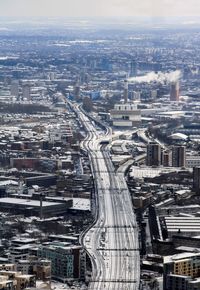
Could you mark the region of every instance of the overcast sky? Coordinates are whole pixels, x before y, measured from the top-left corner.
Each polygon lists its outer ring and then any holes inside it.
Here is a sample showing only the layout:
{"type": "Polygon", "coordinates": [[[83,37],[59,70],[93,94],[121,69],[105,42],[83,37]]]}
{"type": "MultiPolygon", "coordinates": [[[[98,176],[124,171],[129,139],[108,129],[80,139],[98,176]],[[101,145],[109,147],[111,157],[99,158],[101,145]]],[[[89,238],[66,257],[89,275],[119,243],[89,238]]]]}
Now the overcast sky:
{"type": "Polygon", "coordinates": [[[158,16],[200,16],[200,0],[0,0],[0,16],[50,16],[70,16],[75,17],[90,16],[106,16],[104,17],[113,16],[151,16],[149,17],[158,16]]]}

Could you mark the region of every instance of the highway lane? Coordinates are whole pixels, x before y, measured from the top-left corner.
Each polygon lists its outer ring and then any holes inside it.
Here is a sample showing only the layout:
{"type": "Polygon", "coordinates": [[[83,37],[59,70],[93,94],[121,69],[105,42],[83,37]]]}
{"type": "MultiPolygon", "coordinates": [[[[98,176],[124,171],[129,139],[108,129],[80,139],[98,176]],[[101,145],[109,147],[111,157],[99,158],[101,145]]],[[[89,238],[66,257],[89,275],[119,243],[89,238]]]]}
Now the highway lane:
{"type": "Polygon", "coordinates": [[[89,286],[89,290],[139,290],[140,272],[140,266],[138,238],[138,232],[136,220],[133,210],[129,192],[123,174],[115,172],[113,165],[106,147],[101,145],[102,140],[111,138],[110,129],[107,130],[107,135],[102,137],[102,132],[97,130],[92,121],[76,106],[77,113],[87,132],[87,137],[82,144],[84,150],[87,150],[91,163],[93,176],[96,184],[98,209],[96,219],[96,223],[88,230],[83,239],[83,243],[91,258],[93,270],[91,282],[89,286]]]}

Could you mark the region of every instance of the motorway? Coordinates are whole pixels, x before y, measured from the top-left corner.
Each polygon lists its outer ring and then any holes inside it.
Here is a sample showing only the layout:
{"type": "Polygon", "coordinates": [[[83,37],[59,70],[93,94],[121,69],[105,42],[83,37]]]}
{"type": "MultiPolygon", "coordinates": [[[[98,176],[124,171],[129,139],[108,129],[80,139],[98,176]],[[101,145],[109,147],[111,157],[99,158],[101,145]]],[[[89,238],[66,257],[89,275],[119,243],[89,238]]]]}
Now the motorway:
{"type": "Polygon", "coordinates": [[[80,110],[78,106],[74,107],[79,117],[87,132],[87,137],[82,143],[83,150],[87,150],[90,159],[94,181],[96,186],[97,210],[96,221],[83,237],[83,244],[90,256],[92,264],[92,275],[89,287],[90,290],[138,290],[140,282],[140,262],[138,236],[138,232],[135,214],[134,213],[130,196],[124,176],[125,174],[117,173],[114,168],[106,145],[102,145],[102,141],[111,139],[112,135],[108,127],[106,134],[101,130],[97,130],[95,124],[80,110]]]}

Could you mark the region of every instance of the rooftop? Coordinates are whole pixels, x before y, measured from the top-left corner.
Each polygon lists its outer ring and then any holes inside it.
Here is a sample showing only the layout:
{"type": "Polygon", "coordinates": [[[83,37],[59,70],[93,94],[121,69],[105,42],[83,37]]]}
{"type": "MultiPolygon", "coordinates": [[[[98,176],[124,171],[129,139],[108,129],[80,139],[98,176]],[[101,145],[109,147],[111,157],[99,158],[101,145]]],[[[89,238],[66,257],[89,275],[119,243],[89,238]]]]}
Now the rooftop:
{"type": "MultiPolygon", "coordinates": [[[[0,204],[10,204],[21,205],[33,207],[40,207],[40,202],[39,200],[35,200],[15,198],[9,198],[5,197],[7,198],[0,198],[0,204]]],[[[51,202],[43,201],[42,204],[43,207],[46,207],[55,206],[59,204],[61,205],[61,203],[53,202],[51,202]]]]}

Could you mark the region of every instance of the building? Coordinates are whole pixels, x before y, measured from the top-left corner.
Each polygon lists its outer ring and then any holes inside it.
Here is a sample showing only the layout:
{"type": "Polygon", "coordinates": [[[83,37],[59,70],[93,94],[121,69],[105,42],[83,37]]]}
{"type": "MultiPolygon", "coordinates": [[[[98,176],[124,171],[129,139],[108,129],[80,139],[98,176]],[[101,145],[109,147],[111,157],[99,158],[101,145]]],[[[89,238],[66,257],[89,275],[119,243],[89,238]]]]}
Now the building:
{"type": "Polygon", "coordinates": [[[196,193],[200,193],[200,167],[194,167],[193,170],[193,188],[196,193]]]}
{"type": "Polygon", "coordinates": [[[38,258],[34,256],[30,256],[27,260],[19,260],[16,265],[17,269],[17,271],[22,273],[23,275],[27,275],[32,274],[30,275],[35,275],[36,279],[39,280],[46,282],[50,281],[51,279],[51,262],[50,260],[42,259],[38,259],[38,258]]]}
{"type": "Polygon", "coordinates": [[[170,91],[170,101],[173,101],[178,102],[179,100],[179,82],[177,81],[172,83],[171,82],[170,91]]]}
{"type": "Polygon", "coordinates": [[[27,288],[36,287],[36,279],[34,275],[19,275],[15,277],[15,278],[17,282],[17,289],[15,290],[21,290],[27,288]]]}
{"type": "Polygon", "coordinates": [[[65,214],[67,211],[67,209],[73,206],[73,202],[71,198],[62,202],[58,202],[42,201],[42,203],[38,200],[29,199],[21,198],[0,198],[0,210],[4,212],[12,212],[12,214],[22,214],[22,213],[27,216],[41,216],[41,210],[42,212],[42,216],[44,217],[48,216],[47,217],[65,214]]]}
{"type": "Polygon", "coordinates": [[[166,276],[166,285],[164,289],[165,290],[189,290],[196,289],[194,290],[200,289],[199,286],[199,279],[193,279],[189,276],[180,275],[170,274],[166,276]],[[195,287],[198,286],[198,288],[195,287]]]}
{"type": "Polygon", "coordinates": [[[165,167],[170,167],[172,164],[172,152],[168,150],[164,150],[166,151],[162,151],[162,165],[165,167]]]}
{"type": "Polygon", "coordinates": [[[52,276],[53,278],[64,282],[71,279],[80,279],[84,277],[85,273],[86,261],[86,257],[84,252],[81,246],[75,245],[71,245],[67,243],[61,242],[53,242],[48,245],[44,246],[40,246],[38,250],[38,257],[47,259],[51,261],[52,265],[52,276]]]}
{"type": "Polygon", "coordinates": [[[30,187],[34,185],[37,185],[41,187],[49,187],[57,184],[57,175],[49,174],[48,175],[34,176],[25,178],[25,182],[27,187],[30,187]]]}
{"type": "Polygon", "coordinates": [[[132,62],[131,60],[130,69],[130,77],[136,77],[137,75],[137,63],[133,60],[132,62]]]}
{"type": "Polygon", "coordinates": [[[197,279],[195,283],[199,283],[200,269],[200,254],[194,253],[182,253],[176,255],[164,257],[164,264],[163,289],[166,290],[172,290],[181,289],[185,290],[194,289],[200,289],[198,288],[193,288],[195,279],[197,279]],[[190,281],[194,281],[191,285],[190,281]]]}
{"type": "Polygon", "coordinates": [[[124,104],[117,104],[115,105],[113,110],[110,111],[112,123],[114,127],[131,128],[139,125],[141,121],[141,112],[138,108],[137,110],[137,105],[133,103],[128,103],[124,104]]]}
{"type": "Polygon", "coordinates": [[[11,85],[10,90],[11,95],[17,97],[19,96],[19,85],[18,81],[12,81],[11,85]]]}
{"type": "Polygon", "coordinates": [[[54,144],[54,143],[59,142],[63,142],[61,143],[66,144],[69,143],[70,145],[72,140],[73,134],[71,127],[69,123],[64,123],[66,124],[60,124],[56,126],[50,128],[49,131],[49,141],[54,144]]]}
{"type": "Polygon", "coordinates": [[[188,155],[190,156],[186,156],[186,167],[190,168],[199,167],[200,167],[200,156],[196,155],[198,156],[188,155]]]}
{"type": "Polygon", "coordinates": [[[186,290],[196,290],[200,289],[200,278],[194,278],[196,279],[192,279],[188,281],[188,289],[186,290]]]}
{"type": "MultiPolygon", "coordinates": [[[[164,219],[164,224],[166,228],[168,235],[168,237],[173,237],[173,235],[181,234],[182,235],[190,237],[192,236],[196,236],[200,235],[200,217],[195,216],[197,217],[191,216],[192,217],[187,216],[181,217],[183,216],[175,216],[169,215],[171,216],[165,216],[164,219]]],[[[185,191],[186,197],[188,193],[189,195],[189,191],[185,191]]],[[[176,194],[177,198],[178,200],[178,194],[176,194]]]]}
{"type": "Polygon", "coordinates": [[[185,167],[186,165],[186,150],[185,146],[173,146],[172,149],[172,166],[175,167],[185,167]]]}
{"type": "Polygon", "coordinates": [[[0,289],[13,290],[22,290],[30,287],[36,287],[36,277],[33,275],[22,275],[21,272],[11,271],[0,271],[0,289]]]}
{"type": "Polygon", "coordinates": [[[128,100],[128,82],[126,79],[124,82],[124,103],[127,104],[128,100]]]}
{"type": "Polygon", "coordinates": [[[39,280],[46,281],[50,281],[51,279],[51,262],[50,260],[42,259],[41,260],[31,261],[30,265],[32,268],[32,272],[36,277],[39,280]]]}
{"type": "Polygon", "coordinates": [[[160,166],[161,164],[161,148],[160,144],[159,144],[155,142],[150,142],[147,146],[147,155],[146,162],[147,166],[160,166]]]}
{"type": "MultiPolygon", "coordinates": [[[[11,240],[11,246],[9,250],[10,250],[8,257],[10,262],[13,263],[15,263],[19,261],[20,260],[24,260],[28,259],[29,255],[29,252],[31,248],[35,247],[35,245],[37,241],[36,239],[27,239],[23,238],[25,239],[15,239],[11,240]]],[[[1,270],[1,266],[0,268],[1,270]]],[[[21,269],[20,270],[21,272],[21,269]]]]}
{"type": "Polygon", "coordinates": [[[73,96],[74,94],[74,100],[79,101],[81,97],[80,94],[80,85],[78,80],[74,87],[73,96]]]}
{"type": "Polygon", "coordinates": [[[29,101],[30,101],[31,97],[30,94],[31,94],[30,90],[30,86],[27,84],[23,86],[22,89],[22,95],[23,99],[25,99],[29,101]]]}
{"type": "Polygon", "coordinates": [[[7,290],[16,290],[17,288],[17,282],[16,280],[12,280],[10,279],[6,276],[0,276],[0,289],[7,290]]]}
{"type": "Polygon", "coordinates": [[[141,96],[141,92],[137,91],[131,91],[130,94],[131,97],[130,97],[132,100],[140,102],[141,96]]]}

